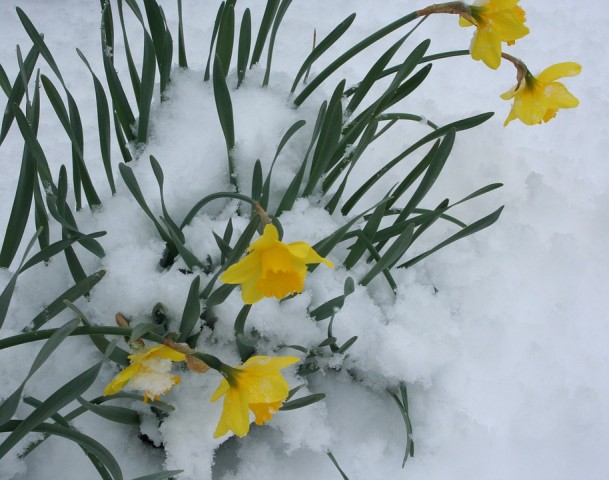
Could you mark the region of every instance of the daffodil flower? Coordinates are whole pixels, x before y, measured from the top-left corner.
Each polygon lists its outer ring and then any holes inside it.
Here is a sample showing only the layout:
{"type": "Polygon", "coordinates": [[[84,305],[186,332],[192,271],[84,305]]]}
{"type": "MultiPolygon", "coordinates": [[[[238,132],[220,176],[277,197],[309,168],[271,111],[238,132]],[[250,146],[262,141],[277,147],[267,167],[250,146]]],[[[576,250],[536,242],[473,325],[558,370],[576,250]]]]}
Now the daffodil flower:
{"type": "Polygon", "coordinates": [[[514,100],[511,110],[505,121],[505,125],[517,118],[527,125],[533,125],[548,121],[556,115],[558,109],[576,107],[579,103],[578,99],[570,93],[562,83],[555,81],[559,78],[578,75],[581,71],[581,66],[574,62],[565,62],[549,66],[535,78],[528,70],[513,88],[501,95],[503,100],[514,100]]]}
{"type": "Polygon", "coordinates": [[[279,370],[300,361],[298,357],[286,356],[281,357],[253,356],[240,366],[234,368],[225,366],[222,370],[224,376],[215,392],[211,396],[211,402],[217,401],[220,397],[225,396],[222,413],[213,437],[215,438],[225,435],[230,430],[240,437],[246,436],[250,427],[250,410],[254,413],[256,424],[261,425],[271,420],[272,416],[281,406],[289,394],[289,385],[279,370]]]}
{"type": "Polygon", "coordinates": [[[263,235],[247,249],[248,253],[243,259],[228,268],[221,277],[221,281],[227,284],[241,284],[242,301],[247,304],[253,304],[265,297],[275,297],[280,299],[290,294],[302,292],[307,271],[306,264],[323,263],[333,269],[333,264],[316,253],[310,245],[301,241],[288,244],[280,242],[277,229],[273,224],[267,224],[264,229],[263,235]]]}
{"type": "Polygon", "coordinates": [[[473,60],[481,60],[490,68],[497,69],[501,62],[501,43],[505,42],[509,45],[528,34],[530,30],[524,25],[525,19],[525,12],[517,5],[520,0],[479,0],[469,7],[469,14],[461,14],[459,21],[460,26],[467,27],[474,25],[476,29],[472,41],[470,52],[473,60]]]}
{"type": "Polygon", "coordinates": [[[180,377],[171,375],[172,362],[179,362],[185,360],[186,355],[164,345],[159,345],[140,349],[128,357],[131,365],[121,371],[104,389],[103,395],[114,395],[124,388],[135,390],[144,391],[144,401],[157,400],[162,394],[166,393],[175,385],[180,382],[180,377]]]}

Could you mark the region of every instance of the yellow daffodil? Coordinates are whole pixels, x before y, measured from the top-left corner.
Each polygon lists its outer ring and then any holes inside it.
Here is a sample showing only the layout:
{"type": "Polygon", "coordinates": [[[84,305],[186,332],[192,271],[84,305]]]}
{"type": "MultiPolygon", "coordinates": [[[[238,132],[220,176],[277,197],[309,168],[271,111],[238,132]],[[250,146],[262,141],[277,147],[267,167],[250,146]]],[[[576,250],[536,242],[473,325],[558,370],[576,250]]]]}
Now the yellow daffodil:
{"type": "Polygon", "coordinates": [[[264,229],[263,235],[248,248],[248,255],[235,264],[230,266],[221,277],[221,281],[228,284],[241,284],[242,298],[244,303],[252,304],[266,297],[275,297],[280,299],[290,294],[302,292],[307,271],[306,264],[323,263],[332,268],[333,264],[316,253],[310,245],[301,241],[288,244],[280,242],[277,229],[273,224],[267,224],[264,229]]]}
{"type": "Polygon", "coordinates": [[[249,409],[254,413],[256,424],[261,425],[271,419],[273,414],[279,409],[289,394],[289,385],[285,379],[279,371],[280,370],[299,361],[298,357],[286,356],[281,357],[253,356],[240,366],[233,368],[225,366],[221,373],[225,376],[211,398],[211,402],[215,402],[221,397],[225,395],[222,413],[213,437],[215,438],[225,435],[230,430],[241,438],[248,433],[250,424],[249,409]]]}
{"type": "Polygon", "coordinates": [[[479,0],[469,7],[469,13],[461,14],[459,24],[463,27],[476,26],[470,50],[472,58],[476,60],[481,60],[492,69],[497,69],[501,62],[501,42],[505,42],[509,45],[528,34],[530,30],[524,25],[525,19],[525,12],[517,5],[520,0],[479,0]]]}
{"type": "Polygon", "coordinates": [[[559,78],[578,75],[581,71],[581,66],[574,62],[564,62],[548,67],[535,78],[527,69],[524,76],[513,88],[501,95],[501,99],[508,100],[515,99],[504,125],[517,118],[527,125],[533,125],[548,121],[554,117],[559,108],[573,108],[579,105],[578,99],[570,93],[562,83],[555,81],[559,78]]]}
{"type": "Polygon", "coordinates": [[[141,348],[128,357],[131,365],[121,371],[107,386],[104,390],[104,395],[114,395],[124,388],[135,390],[144,391],[144,401],[156,400],[163,394],[167,392],[180,381],[180,377],[171,375],[172,362],[179,362],[185,360],[186,355],[164,345],[159,345],[149,348],[141,348]]]}

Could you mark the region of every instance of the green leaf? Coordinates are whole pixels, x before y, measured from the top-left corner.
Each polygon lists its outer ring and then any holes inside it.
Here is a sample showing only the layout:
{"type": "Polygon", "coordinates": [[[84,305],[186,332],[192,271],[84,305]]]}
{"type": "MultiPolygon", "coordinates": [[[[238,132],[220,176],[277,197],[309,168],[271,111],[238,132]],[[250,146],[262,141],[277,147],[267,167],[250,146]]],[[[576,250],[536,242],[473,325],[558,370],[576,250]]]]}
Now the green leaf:
{"type": "Polygon", "coordinates": [[[238,80],[237,87],[238,89],[244,79],[249,59],[251,44],[251,18],[250,9],[246,8],[243,15],[240,29],[238,49],[237,68],[237,72],[238,80]]]}
{"type": "Polygon", "coordinates": [[[98,374],[104,361],[108,358],[114,348],[114,344],[111,344],[106,351],[105,358],[100,362],[82,373],[67,383],[56,391],[43,402],[41,406],[32,412],[32,413],[16,426],[0,446],[0,458],[4,457],[22,438],[37,427],[48,418],[81,395],[92,385],[98,374]]]}
{"type": "Polygon", "coordinates": [[[312,194],[320,179],[325,172],[339,141],[343,122],[342,97],[344,90],[345,80],[342,80],[337,86],[332,95],[328,108],[320,133],[317,145],[312,158],[309,180],[304,189],[303,196],[307,196],[312,194]]]}
{"type": "Polygon", "coordinates": [[[269,41],[265,74],[262,85],[263,87],[268,86],[270,75],[272,60],[273,53],[277,32],[280,25],[284,16],[292,1],[293,0],[282,0],[276,13],[272,28],[271,35],[269,41]]]}
{"type": "Polygon", "coordinates": [[[148,136],[148,131],[151,107],[154,90],[154,86],[156,70],[154,47],[154,43],[149,34],[145,30],[144,35],[144,48],[141,81],[140,101],[139,102],[140,108],[138,121],[137,138],[137,142],[146,143],[148,136]]]}
{"type": "Polygon", "coordinates": [[[182,0],[178,0],[178,50],[179,66],[182,68],[188,68],[184,37],[183,25],[182,4],[182,0]]]}
{"type": "Polygon", "coordinates": [[[310,68],[314,62],[344,34],[349,28],[357,15],[354,13],[350,15],[338,25],[316,46],[303,63],[295,78],[290,93],[294,92],[300,80],[310,68]]]}
{"type": "Polygon", "coordinates": [[[255,351],[254,344],[255,346],[255,341],[247,337],[244,330],[247,317],[251,309],[252,305],[246,304],[241,309],[235,320],[234,327],[235,339],[242,363],[245,362],[255,351]]]}
{"type": "Polygon", "coordinates": [[[302,127],[306,124],[306,120],[299,120],[292,125],[283,136],[279,144],[269,170],[269,172],[265,180],[262,190],[262,194],[259,202],[263,209],[267,209],[270,196],[270,189],[272,172],[275,164],[283,148],[294,134],[302,127]]]}
{"type": "Polygon", "coordinates": [[[184,342],[191,334],[198,320],[201,313],[201,306],[199,298],[200,277],[198,274],[192,281],[184,308],[179,328],[180,335],[177,342],[184,342]]]}
{"type": "MultiPolygon", "coordinates": [[[[101,444],[92,438],[71,428],[65,427],[58,425],[46,423],[39,423],[28,431],[38,432],[51,435],[55,435],[63,437],[76,443],[87,452],[93,455],[99,460],[112,476],[113,480],[122,480],[122,473],[118,464],[110,452],[101,444]]],[[[29,428],[30,426],[23,427],[29,419],[23,420],[12,420],[3,425],[0,425],[0,432],[13,432],[9,435],[9,439],[16,431],[21,431],[25,428],[29,428]]],[[[5,452],[0,456],[4,456],[5,452]]]]}
{"type": "Polygon", "coordinates": [[[205,304],[207,308],[223,303],[227,299],[230,294],[237,286],[236,284],[223,284],[211,293],[205,301],[205,304]]]}
{"type": "MultiPolygon", "coordinates": [[[[23,82],[21,72],[17,76],[10,91],[4,113],[0,130],[0,146],[6,137],[14,119],[14,114],[13,105],[15,104],[20,105],[25,93],[26,87],[23,82]]],[[[30,50],[23,63],[28,81],[34,70],[39,55],[40,54],[35,44],[30,50]]]]}
{"type": "Polygon", "coordinates": [[[93,413],[113,422],[139,426],[140,424],[140,417],[138,412],[128,408],[116,406],[97,405],[87,401],[79,396],[76,400],[85,408],[93,413]]]}
{"type": "Polygon", "coordinates": [[[220,192],[211,194],[204,197],[195,204],[185,217],[180,226],[180,229],[184,229],[194,218],[203,207],[212,201],[223,198],[227,198],[234,199],[246,202],[252,205],[256,205],[257,201],[245,195],[234,192],[220,192]]]}
{"type": "Polygon", "coordinates": [[[399,409],[405,424],[406,430],[406,440],[405,453],[402,465],[403,469],[409,456],[414,456],[414,442],[412,438],[413,430],[409,415],[408,406],[408,397],[405,383],[401,382],[400,385],[400,391],[402,398],[402,400],[394,393],[389,390],[387,391],[396,403],[399,409]]]}
{"type": "Polygon", "coordinates": [[[0,252],[0,268],[9,268],[16,254],[22,239],[28,220],[37,179],[36,161],[29,148],[27,142],[24,146],[19,177],[17,183],[14,199],[0,252]]]}
{"type": "Polygon", "coordinates": [[[344,480],[350,480],[341,468],[338,463],[331,451],[328,451],[327,454],[330,459],[341,475],[343,479],[344,480]]]}
{"type": "Polygon", "coordinates": [[[427,143],[443,136],[453,128],[456,132],[472,128],[484,122],[493,116],[492,112],[488,113],[477,115],[445,125],[430,133],[419,140],[405,150],[399,155],[390,161],[380,169],[355,192],[345,203],[341,210],[343,215],[347,215],[353,207],[372,186],[390,170],[410,154],[427,143]]]}
{"type": "Polygon", "coordinates": [[[150,155],[150,161],[152,169],[156,179],[159,186],[162,210],[164,219],[171,228],[178,238],[180,243],[184,245],[185,238],[182,232],[175,222],[172,219],[166,207],[164,196],[164,175],[161,167],[159,163],[153,155],[150,155]]]}
{"type": "Polygon", "coordinates": [[[171,470],[169,471],[159,472],[135,478],[132,480],[163,480],[170,479],[175,476],[183,472],[183,470],[171,470]]]}
{"type": "Polygon", "coordinates": [[[65,291],[58,297],[54,300],[40,313],[32,320],[31,325],[27,330],[37,330],[50,320],[63,311],[66,307],[65,301],[74,302],[79,298],[89,293],[96,284],[100,282],[107,272],[104,270],[100,270],[74,285],[65,291]]]}
{"type": "Polygon", "coordinates": [[[250,64],[250,68],[259,62],[266,42],[266,39],[270,30],[281,0],[267,0],[265,9],[258,32],[250,64]]]}
{"type": "Polygon", "coordinates": [[[285,193],[276,211],[275,217],[279,217],[284,211],[290,210],[299,196],[299,192],[305,172],[308,158],[319,135],[323,124],[327,109],[327,102],[324,101],[320,107],[309,145],[302,163],[297,173],[285,193]]]}
{"type": "Polygon", "coordinates": [[[208,81],[210,77],[210,70],[212,54],[214,45],[222,19],[222,15],[225,7],[225,3],[226,2],[222,1],[219,6],[219,7],[214,24],[210,46],[209,53],[206,65],[204,76],[204,81],[208,81]]]}
{"type": "Polygon", "coordinates": [[[417,18],[417,13],[413,12],[405,16],[382,28],[358,43],[336,59],[314,78],[300,93],[294,100],[294,103],[297,107],[301,105],[308,96],[328,77],[341,66],[363,50],[390,33],[417,18]]]}
{"type": "Polygon", "coordinates": [[[10,420],[15,413],[24,387],[26,383],[31,377],[45,362],[53,352],[74,330],[80,323],[77,318],[68,322],[60,328],[56,330],[39,351],[26,377],[23,381],[19,388],[0,405],[0,426],[10,420]]]}
{"type": "Polygon", "coordinates": [[[161,238],[167,243],[170,248],[176,248],[171,237],[164,228],[163,228],[150,209],[140,188],[136,178],[131,168],[124,164],[119,164],[119,170],[124,182],[132,194],[137,203],[138,203],[146,215],[148,216],[155,226],[161,238]]]}
{"type": "Polygon", "coordinates": [[[310,316],[317,321],[319,321],[330,317],[342,308],[347,297],[354,292],[355,286],[352,277],[347,277],[344,284],[343,291],[343,295],[340,295],[320,305],[313,310],[309,312],[310,316]]]}
{"type": "Polygon", "coordinates": [[[78,49],[76,49],[79,56],[89,70],[93,79],[96,99],[99,139],[100,141],[100,151],[106,175],[110,188],[112,194],[114,195],[116,191],[111,161],[111,143],[110,116],[106,94],[101,83],[91,68],[89,63],[83,53],[78,49]]]}
{"type": "Polygon", "coordinates": [[[220,59],[220,65],[222,66],[223,76],[225,79],[230,69],[234,40],[235,19],[234,8],[231,4],[227,4],[223,11],[217,39],[215,55],[220,59]]]}
{"type": "Polygon", "coordinates": [[[286,402],[280,407],[279,411],[287,411],[305,407],[323,400],[327,396],[323,393],[317,393],[286,402]]]}
{"type": "Polygon", "coordinates": [[[398,266],[397,268],[408,268],[435,252],[455,241],[459,240],[488,227],[497,221],[504,207],[502,206],[494,212],[471,224],[429,250],[398,266]]]}
{"type": "Polygon", "coordinates": [[[218,55],[215,55],[213,70],[213,81],[214,97],[218,115],[225,140],[227,150],[229,181],[238,192],[234,161],[232,151],[235,145],[235,134],[232,103],[227,85],[224,76],[222,64],[218,55]]]}
{"type": "MultiPolygon", "coordinates": [[[[135,98],[139,109],[139,105],[141,94],[141,81],[132,55],[128,37],[127,34],[125,25],[122,0],[117,0],[117,4],[122,33],[126,59],[133,90],[135,98]]],[[[136,10],[134,10],[134,6],[132,2],[127,2],[136,15],[142,24],[142,28],[144,28],[143,23],[143,19],[139,10],[139,8],[135,3],[136,10]]]]}
{"type": "Polygon", "coordinates": [[[364,276],[360,281],[359,284],[363,286],[367,285],[373,280],[375,276],[382,272],[383,270],[388,269],[399,260],[409,247],[414,231],[414,224],[410,223],[393,243],[375,264],[364,276]]]}
{"type": "Polygon", "coordinates": [[[357,336],[353,336],[344,343],[341,347],[336,350],[336,353],[340,354],[344,354],[355,342],[358,338],[357,336]]]}
{"type": "Polygon", "coordinates": [[[0,295],[0,328],[1,328],[5,320],[14,290],[18,276],[23,270],[23,265],[27,256],[41,232],[39,228],[28,244],[25,251],[19,266],[5,287],[0,295]]]}
{"type": "Polygon", "coordinates": [[[11,84],[5,71],[1,64],[0,65],[0,87],[4,92],[7,97],[10,97],[12,90],[11,84]]]}

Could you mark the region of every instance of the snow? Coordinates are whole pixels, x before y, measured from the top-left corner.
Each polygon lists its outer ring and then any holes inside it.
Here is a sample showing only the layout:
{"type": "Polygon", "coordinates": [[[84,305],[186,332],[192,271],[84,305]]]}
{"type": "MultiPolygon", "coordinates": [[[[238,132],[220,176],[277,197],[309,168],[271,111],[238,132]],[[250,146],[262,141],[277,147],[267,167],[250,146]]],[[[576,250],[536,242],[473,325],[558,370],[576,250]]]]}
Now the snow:
{"type": "MultiPolygon", "coordinates": [[[[179,480],[302,479],[340,477],[325,452],[330,449],[350,480],[407,478],[411,480],[486,479],[603,480],[609,477],[609,385],[607,246],[609,235],[607,151],[609,147],[606,44],[609,15],[602,0],[590,0],[584,9],[559,1],[522,3],[531,33],[509,50],[537,73],[555,62],[575,61],[583,65],[582,75],[564,81],[581,103],[542,126],[502,125],[511,105],[497,96],[515,84],[515,72],[507,62],[495,72],[465,56],[436,62],[428,79],[403,108],[439,124],[491,110],[497,115],[478,128],[460,133],[444,171],[425,202],[432,207],[446,197],[456,201],[484,185],[501,181],[505,186],[453,212],[468,223],[505,204],[501,219],[490,228],[447,247],[409,269],[394,271],[399,292],[394,296],[381,276],[366,288],[358,286],[334,319],[333,330],[340,343],[357,334],[358,339],[345,357],[327,358],[329,364],[347,367],[302,379],[292,367],[283,371],[291,386],[308,383],[298,394],[326,392],[326,400],[302,409],[278,413],[266,427],[254,426],[244,439],[212,439],[222,404],[208,402],[220,375],[179,372],[183,379],[164,399],[176,408],[158,429],[155,418],[136,401],[123,403],[148,415],[142,430],[156,445],[163,441],[167,455],[139,440],[137,429],[85,414],[74,425],[104,444],[118,460],[127,479],[165,468],[185,470],[179,480]],[[407,381],[416,455],[401,469],[406,434],[400,413],[385,389],[407,381]]],[[[119,149],[111,151],[118,193],[111,197],[99,153],[94,94],[90,74],[73,49],[79,47],[102,78],[98,9],[77,0],[30,0],[19,3],[46,40],[81,111],[85,133],[85,158],[104,205],[100,212],[80,211],[75,217],[82,232],[108,231],[100,240],[107,254],[102,260],[76,247],[86,272],[108,271],[88,300],[76,303],[96,324],[113,325],[116,311],[136,321],[147,321],[154,304],[162,302],[176,330],[192,278],[180,272],[182,262],[165,271],[157,266],[164,244],[119,177],[119,149]]],[[[349,86],[361,80],[372,62],[398,38],[396,33],[339,70],[296,111],[287,100],[293,76],[310,50],[313,27],[319,40],[351,12],[358,12],[352,28],[312,68],[311,79],[327,61],[363,37],[408,12],[403,2],[335,1],[293,1],[278,33],[269,88],[260,90],[265,67],[253,68],[238,91],[234,72],[228,75],[235,115],[237,177],[242,191],[249,192],[253,164],[260,158],[265,173],[287,128],[302,117],[308,122],[287,144],[274,167],[271,205],[275,205],[300,164],[320,104],[343,77],[349,86]]],[[[197,201],[210,192],[229,189],[225,144],[217,118],[211,85],[201,81],[218,2],[183,1],[189,71],[174,70],[166,102],[153,104],[150,141],[131,167],[153,212],[161,214],[159,190],[147,157],[153,154],[164,168],[166,203],[171,214],[179,221],[197,201]]],[[[347,275],[359,280],[369,267],[360,262],[352,271],[322,266],[308,276],[303,294],[283,303],[269,298],[253,306],[246,331],[261,334],[260,354],[300,354],[284,345],[315,346],[325,338],[328,319],[313,323],[305,312],[341,293],[347,275]]],[[[96,472],[77,446],[52,437],[23,461],[16,456],[30,437],[0,461],[0,480],[96,478],[96,472]]],[[[21,275],[1,337],[14,335],[73,282],[64,261],[58,257],[47,268],[40,265],[21,275]]],[[[26,385],[26,394],[42,399],[99,359],[98,351],[83,337],[68,340],[26,385]]],[[[287,242],[303,240],[313,244],[341,225],[340,214],[330,215],[311,199],[302,199],[280,218],[287,242]]],[[[395,127],[359,161],[351,177],[351,190],[387,161],[430,129],[414,122],[405,129],[395,127]]],[[[219,256],[211,230],[221,235],[234,209],[219,200],[202,211],[184,231],[188,247],[200,258],[219,256]]],[[[240,362],[232,340],[233,321],[242,306],[238,289],[216,310],[219,320],[214,331],[204,330],[198,346],[234,365],[240,362]]],[[[459,28],[454,15],[426,19],[404,46],[402,56],[426,37],[432,39],[431,53],[467,47],[473,31],[459,28]]],[[[0,232],[7,224],[20,165],[22,140],[15,125],[0,149],[0,180],[0,232]]],[[[12,81],[17,72],[14,44],[26,52],[30,44],[10,1],[0,5],[0,61],[12,81]]],[[[55,177],[70,157],[70,144],[43,92],[40,138],[55,177]]],[[[14,391],[23,380],[40,345],[35,343],[0,351],[1,399],[14,391]]],[[[84,398],[98,397],[117,370],[108,364],[84,398]]],[[[443,239],[452,229],[440,226],[422,236],[416,254],[443,239]]],[[[263,11],[255,1],[238,1],[235,18],[251,7],[253,27],[258,25],[263,11]]],[[[142,40],[136,20],[128,13],[132,52],[141,52],[142,40]]],[[[129,78],[122,57],[122,40],[117,27],[115,53],[121,79],[129,78]]],[[[374,192],[386,192],[405,170],[397,167],[374,192]]],[[[163,5],[173,32],[177,32],[177,9],[173,1],[163,5]]],[[[348,252],[338,247],[329,257],[338,266],[348,252]]],[[[247,225],[246,220],[233,217],[235,239],[247,225]]],[[[71,317],[65,311],[47,326],[57,327],[71,317]]],[[[356,206],[358,212],[376,201],[373,193],[356,206]]],[[[8,282],[13,271],[0,271],[0,288],[8,282]]],[[[31,411],[20,406],[17,419],[31,411]]],[[[58,85],[46,65],[42,70],[58,85]]]]}

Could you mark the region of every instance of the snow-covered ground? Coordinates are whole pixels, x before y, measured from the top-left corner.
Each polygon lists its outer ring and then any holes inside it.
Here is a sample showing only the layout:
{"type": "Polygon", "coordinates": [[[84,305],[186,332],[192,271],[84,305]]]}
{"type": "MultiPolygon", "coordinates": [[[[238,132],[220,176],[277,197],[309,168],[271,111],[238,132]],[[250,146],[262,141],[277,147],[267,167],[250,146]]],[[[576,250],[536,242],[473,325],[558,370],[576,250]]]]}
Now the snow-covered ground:
{"type": "MultiPolygon", "coordinates": [[[[505,204],[500,221],[487,230],[452,245],[394,277],[401,286],[395,298],[380,279],[367,290],[359,286],[335,319],[335,334],[342,340],[359,335],[348,360],[350,369],[364,380],[356,383],[345,371],[316,376],[306,388],[327,393],[327,400],[303,409],[277,414],[268,428],[255,428],[242,440],[229,439],[217,455],[214,480],[340,478],[325,452],[330,449],[350,479],[450,479],[603,480],[609,477],[609,370],[608,279],[609,202],[607,56],[609,14],[602,0],[591,0],[583,7],[564,0],[535,2],[522,0],[531,33],[509,50],[537,72],[554,63],[573,60],[584,66],[581,76],[564,81],[581,106],[560,112],[549,124],[529,128],[517,122],[502,127],[510,105],[497,96],[514,84],[514,69],[507,63],[495,72],[467,57],[438,61],[423,86],[405,102],[403,109],[442,124],[489,110],[497,115],[476,129],[460,133],[446,167],[426,202],[430,208],[447,196],[454,201],[493,181],[506,186],[461,208],[456,215],[470,222],[505,204]],[[415,456],[401,469],[405,432],[400,414],[384,387],[401,379],[407,381],[416,448],[415,456]]],[[[106,268],[108,276],[96,287],[90,301],[77,303],[95,322],[111,325],[118,310],[135,318],[146,316],[157,301],[164,303],[173,319],[180,317],[191,280],[175,267],[162,273],[157,266],[162,243],[118,176],[119,151],[112,146],[118,194],[110,196],[98,151],[95,103],[90,75],[74,50],[80,48],[102,78],[98,2],[26,0],[17,2],[43,34],[83,115],[86,159],[105,207],[99,212],[82,211],[76,218],[83,231],[108,230],[100,240],[108,254],[101,260],[78,250],[87,273],[106,268]]],[[[341,77],[356,83],[396,35],[363,53],[326,82],[326,89],[294,111],[286,100],[291,81],[310,49],[313,27],[320,39],[352,11],[358,15],[349,32],[313,67],[312,76],[332,57],[366,35],[425,3],[401,2],[294,0],[278,33],[269,88],[261,91],[262,67],[249,72],[244,86],[233,94],[236,123],[238,173],[245,191],[257,157],[267,166],[285,129],[302,117],[308,124],[286,147],[274,173],[275,188],[285,188],[298,165],[319,104],[341,77]]],[[[153,210],[159,213],[158,188],[146,158],[153,153],[164,168],[168,208],[180,219],[202,195],[227,186],[224,144],[209,85],[201,82],[218,2],[184,0],[185,33],[190,71],[174,73],[167,103],[154,106],[151,139],[140,160],[132,167],[153,210]]],[[[222,441],[211,439],[222,405],[208,403],[218,378],[189,374],[167,398],[177,409],[159,430],[150,418],[143,431],[166,444],[168,469],[185,469],[179,480],[210,479],[214,447],[222,441]]],[[[304,309],[341,293],[347,271],[318,268],[308,280],[306,293],[289,302],[263,301],[253,309],[247,323],[269,338],[269,345],[296,343],[311,345],[323,339],[324,328],[307,320],[304,309]]],[[[90,479],[97,475],[86,457],[72,443],[53,437],[23,461],[12,452],[0,461],[0,479],[90,479]]],[[[21,275],[1,337],[13,334],[72,283],[64,261],[58,257],[48,268],[39,266],[21,275]]],[[[140,441],[134,428],[109,423],[89,414],[75,424],[107,446],[117,458],[127,479],[161,469],[161,453],[140,441]]],[[[96,350],[83,338],[69,339],[29,382],[26,393],[41,399],[100,358],[96,350]]],[[[314,243],[337,227],[339,219],[304,199],[281,218],[287,241],[302,240],[314,243]]],[[[422,24],[404,49],[430,37],[432,53],[468,47],[472,31],[459,28],[455,16],[435,16],[422,24]]],[[[0,150],[0,232],[5,229],[19,172],[22,140],[15,125],[0,150]]],[[[15,0],[0,2],[0,60],[12,81],[17,71],[15,43],[26,52],[31,44],[14,11],[15,0]]],[[[43,93],[40,139],[56,177],[60,164],[69,164],[70,144],[43,93]]],[[[0,351],[0,398],[12,393],[25,377],[39,344],[0,351]]],[[[422,135],[422,125],[389,135],[362,160],[356,174],[363,181],[378,168],[375,157],[386,161],[422,135]]],[[[185,232],[191,251],[202,256],[216,249],[209,228],[222,233],[228,213],[217,210],[199,216],[185,232]]],[[[249,5],[255,30],[260,21],[262,1],[237,1],[237,19],[249,5]]],[[[241,306],[237,290],[219,310],[219,317],[233,320],[241,306]]],[[[108,365],[86,398],[97,396],[116,372],[108,365]]],[[[220,342],[207,347],[228,362],[238,364],[238,356],[220,342]]],[[[131,48],[138,53],[143,41],[136,21],[129,15],[131,48]]],[[[163,2],[170,26],[177,32],[176,2],[163,2]]],[[[219,322],[215,336],[230,338],[233,321],[219,322]]],[[[429,248],[447,233],[440,228],[426,239],[429,248]]],[[[11,272],[0,270],[0,288],[8,282],[11,272]]],[[[302,382],[288,369],[290,385],[302,382]]],[[[382,184],[386,191],[395,181],[395,176],[382,184]]],[[[126,67],[119,63],[120,74],[127,81],[126,67]]],[[[117,51],[122,53],[117,19],[117,51]]],[[[236,221],[235,229],[244,229],[245,221],[236,221]]],[[[341,262],[339,249],[331,260],[341,262]]],[[[54,327],[69,317],[54,320],[54,327]]]]}

